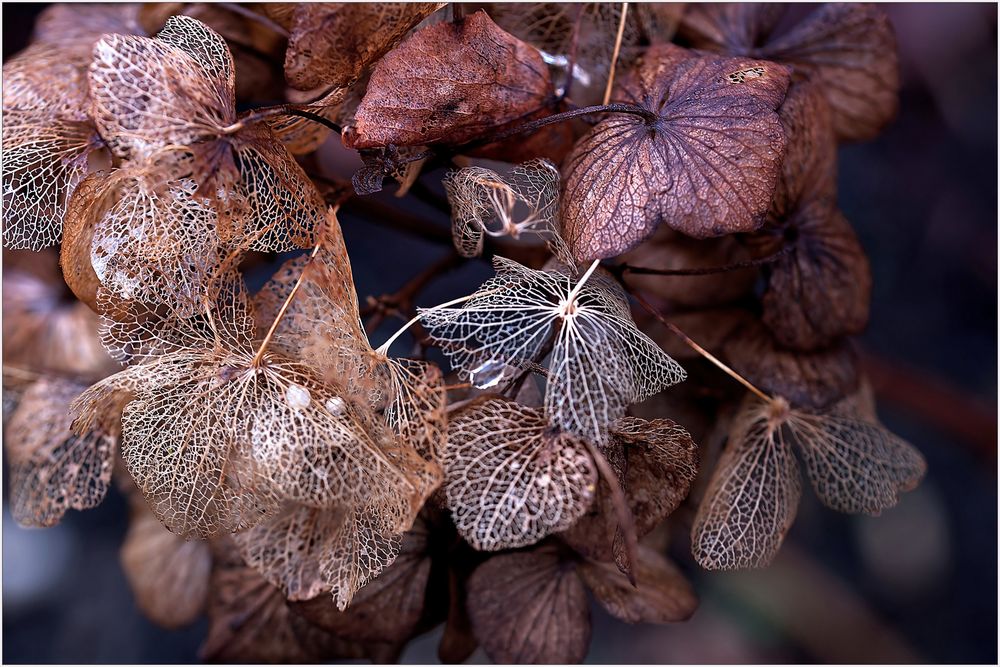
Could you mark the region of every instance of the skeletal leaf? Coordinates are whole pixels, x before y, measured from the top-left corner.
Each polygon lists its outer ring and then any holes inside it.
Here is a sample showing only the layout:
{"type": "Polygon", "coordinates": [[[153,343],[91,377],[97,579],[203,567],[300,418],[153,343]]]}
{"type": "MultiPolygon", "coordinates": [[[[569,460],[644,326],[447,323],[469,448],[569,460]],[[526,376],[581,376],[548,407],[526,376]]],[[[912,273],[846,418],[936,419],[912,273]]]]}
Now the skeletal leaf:
{"type": "MultiPolygon", "coordinates": [[[[574,3],[493,3],[489,8],[490,16],[505,30],[541,50],[547,63],[564,78],[568,68],[572,66],[572,87],[569,92],[574,100],[583,105],[600,103],[611,66],[617,30],[621,18],[622,4],[609,2],[574,3]]],[[[622,39],[623,52],[627,53],[639,42],[642,32],[636,4],[629,7],[622,39]]]]}
{"type": "Polygon", "coordinates": [[[793,409],[783,397],[765,403],[748,396],[734,424],[729,446],[720,461],[692,529],[693,552],[699,563],[711,570],[766,566],[776,553],[794,518],[799,494],[799,474],[789,448],[794,444],[799,450],[814,489],[824,504],[841,512],[876,514],[897,504],[899,492],[915,489],[926,471],[926,462],[917,450],[885,429],[874,417],[862,391],[822,410],[793,409]],[[734,466],[734,460],[745,462],[734,466]]]}
{"type": "Polygon", "coordinates": [[[774,406],[754,402],[748,399],[733,423],[727,445],[713,473],[692,526],[692,552],[697,562],[707,569],[742,569],[767,566],[774,557],[794,520],[801,492],[799,471],[788,439],[782,427],[787,416],[787,403],[774,406]]]}
{"type": "Polygon", "coordinates": [[[680,32],[695,46],[737,55],[749,55],[791,65],[798,74],[819,83],[834,113],[834,123],[839,139],[852,141],[872,139],[895,115],[898,105],[899,75],[895,36],[890,22],[882,9],[873,4],[857,3],[827,3],[812,12],[796,25],[783,32],[772,32],[782,11],[768,4],[742,5],[719,3],[692,6],[684,16],[680,32]]]}
{"type": "Polygon", "coordinates": [[[202,541],[188,541],[166,530],[140,499],[132,502],[132,514],[120,555],[122,566],[138,607],[150,620],[166,628],[178,628],[191,623],[203,612],[209,592],[209,583],[212,561],[209,545],[202,541]]]}
{"type": "Polygon", "coordinates": [[[866,413],[855,397],[849,396],[826,411],[815,414],[795,409],[789,414],[788,427],[799,447],[808,476],[820,500],[830,508],[843,512],[876,515],[898,503],[898,494],[916,487],[925,474],[927,462],[914,447],[893,434],[866,413]]]}
{"type": "Polygon", "coordinates": [[[169,19],[157,38],[110,35],[97,42],[89,75],[98,127],[116,154],[125,158],[156,158],[169,167],[171,180],[190,176],[198,185],[198,195],[212,199],[218,214],[221,239],[250,249],[278,251],[311,246],[313,227],[320,222],[324,206],[317,191],[263,119],[238,118],[235,108],[233,59],[223,38],[195,19],[180,15],[169,19]],[[169,155],[176,163],[171,168],[169,155]]]}
{"type": "Polygon", "coordinates": [[[669,44],[647,48],[636,69],[623,78],[613,100],[637,105],[655,117],[652,121],[630,114],[608,115],[580,140],[564,164],[562,231],[578,260],[619,255],[648,237],[661,222],[692,237],[703,238],[758,229],[771,202],[785,147],[785,139],[777,113],[788,84],[788,68],[767,61],[699,55],[669,44]]]}
{"type": "Polygon", "coordinates": [[[355,131],[345,139],[350,147],[358,149],[395,145],[404,146],[439,143],[460,144],[481,136],[493,129],[523,119],[546,106],[551,90],[548,70],[537,51],[498,28],[484,12],[478,12],[457,23],[441,23],[423,28],[406,39],[379,62],[371,76],[366,94],[357,110],[355,131]]]}
{"type": "Polygon", "coordinates": [[[451,173],[444,179],[444,185],[452,210],[452,231],[453,241],[460,254],[466,257],[475,257],[482,253],[484,236],[510,236],[516,239],[528,231],[545,231],[555,228],[558,212],[558,169],[546,160],[534,160],[517,166],[506,177],[483,167],[467,167],[451,173]],[[516,209],[528,209],[523,213],[516,209]]]}
{"type": "Polygon", "coordinates": [[[572,562],[563,561],[558,553],[549,548],[495,556],[477,568],[469,579],[467,604],[475,635],[490,658],[497,663],[579,663],[585,655],[590,641],[591,623],[585,588],[572,562]]]}
{"type": "Polygon", "coordinates": [[[335,635],[360,641],[405,642],[412,636],[423,613],[432,559],[427,552],[427,527],[418,520],[414,527],[403,536],[399,554],[391,565],[358,590],[348,609],[341,611],[329,595],[320,595],[309,600],[293,604],[292,608],[310,622],[335,635]]]}
{"type": "Polygon", "coordinates": [[[25,391],[5,428],[4,443],[10,471],[10,510],[15,521],[24,526],[47,527],[57,524],[68,509],[85,510],[96,506],[104,499],[109,485],[118,439],[117,425],[112,417],[95,420],[90,429],[77,435],[71,429],[70,403],[87,387],[68,380],[42,377],[25,391]]]}
{"type": "Polygon", "coordinates": [[[572,436],[551,431],[542,412],[498,397],[480,399],[452,417],[449,426],[445,466],[447,503],[458,531],[475,549],[496,550],[532,544],[549,534],[569,527],[587,509],[595,492],[597,472],[587,446],[572,436]]]}
{"type": "Polygon", "coordinates": [[[47,113],[4,109],[3,168],[4,246],[16,249],[25,248],[35,250],[58,243],[62,236],[62,223],[70,194],[87,173],[89,156],[102,148],[102,142],[92,126],[85,122],[50,117],[47,113]]]}
{"type": "Polygon", "coordinates": [[[73,217],[68,226],[75,228],[92,228],[88,261],[73,262],[91,267],[102,288],[123,300],[138,300],[146,304],[168,304],[182,317],[201,310],[201,303],[210,289],[209,283],[221,260],[222,248],[218,233],[217,215],[206,199],[195,195],[197,184],[190,179],[166,182],[155,175],[155,165],[134,166],[112,172],[95,189],[85,188],[73,202],[73,217]]]}
{"type": "Polygon", "coordinates": [[[392,2],[372,4],[322,3],[292,5],[289,9],[291,16],[287,22],[291,33],[285,59],[285,72],[290,85],[302,90],[308,90],[322,86],[344,87],[361,76],[367,67],[374,63],[399,42],[411,28],[440,7],[443,3],[413,3],[392,2]]]}
{"type": "Polygon", "coordinates": [[[858,387],[859,377],[857,358],[848,342],[839,340],[826,347],[806,352],[786,348],[776,341],[766,327],[753,320],[745,320],[744,324],[733,332],[724,344],[723,353],[734,369],[765,391],[785,397],[795,406],[818,408],[827,407],[845,395],[852,393],[858,387]]]}
{"type": "Polygon", "coordinates": [[[478,387],[491,387],[536,363],[548,340],[554,339],[545,396],[545,412],[552,426],[596,443],[605,442],[608,426],[624,414],[625,408],[685,378],[683,369],[634,326],[626,299],[618,284],[600,275],[586,275],[579,281],[566,267],[540,272],[502,258],[494,258],[497,276],[483,284],[473,297],[460,308],[421,310],[423,325],[456,367],[478,387]]]}
{"type": "Polygon", "coordinates": [[[282,589],[289,600],[307,600],[332,591],[334,602],[341,611],[347,608],[356,592],[395,560],[399,549],[399,538],[393,533],[380,528],[371,513],[350,508],[318,509],[287,503],[280,513],[261,524],[234,537],[247,564],[259,571],[268,581],[282,589]]]}
{"type": "Polygon", "coordinates": [[[585,561],[578,567],[579,575],[598,600],[611,615],[630,623],[669,623],[687,620],[698,606],[698,599],[694,589],[673,563],[648,547],[640,546],[636,574],[637,585],[633,586],[614,564],[585,561]]]}

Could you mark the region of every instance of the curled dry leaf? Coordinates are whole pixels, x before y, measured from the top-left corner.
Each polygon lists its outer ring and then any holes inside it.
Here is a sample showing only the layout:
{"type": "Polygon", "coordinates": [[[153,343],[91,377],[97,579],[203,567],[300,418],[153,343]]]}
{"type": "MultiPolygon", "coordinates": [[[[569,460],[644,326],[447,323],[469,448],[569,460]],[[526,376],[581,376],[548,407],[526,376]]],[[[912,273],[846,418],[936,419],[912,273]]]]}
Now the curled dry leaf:
{"type": "Polygon", "coordinates": [[[699,55],[672,45],[648,47],[636,69],[624,76],[613,100],[638,106],[650,115],[616,114],[602,120],[580,140],[564,165],[562,229],[576,257],[581,260],[613,256],[629,250],[650,235],[662,221],[686,235],[704,238],[754,230],[761,225],[771,201],[785,149],[785,139],[776,110],[783,100],[789,79],[788,68],[767,61],[699,55]]]}
{"type": "Polygon", "coordinates": [[[380,61],[371,76],[366,94],[357,110],[355,131],[345,140],[351,148],[362,149],[393,145],[406,146],[441,143],[461,144],[484,135],[494,129],[528,117],[546,106],[552,93],[548,70],[538,51],[500,29],[484,12],[480,11],[455,23],[449,22],[428,26],[414,33],[380,61]]]}
{"type": "Polygon", "coordinates": [[[565,561],[552,548],[541,548],[530,551],[495,556],[477,568],[468,581],[467,606],[475,635],[490,658],[497,663],[517,664],[532,663],[576,663],[582,660],[589,646],[591,630],[590,613],[585,589],[572,561],[565,561]]]}
{"type": "Polygon", "coordinates": [[[693,551],[698,562],[711,570],[766,566],[776,553],[795,515],[799,492],[799,473],[791,453],[791,444],[798,447],[814,490],[825,505],[838,511],[876,515],[897,503],[899,493],[914,489],[926,473],[926,463],[918,451],[873,419],[863,393],[849,397],[822,411],[809,411],[790,407],[782,397],[765,404],[749,396],[734,423],[730,443],[712,479],[692,530],[693,551]]]}
{"type": "Polygon", "coordinates": [[[402,538],[399,554],[390,566],[358,590],[348,609],[342,611],[328,595],[320,595],[309,600],[292,604],[291,608],[311,623],[337,636],[360,641],[372,641],[396,643],[406,641],[412,637],[424,612],[426,591],[431,568],[431,559],[427,551],[428,528],[419,519],[402,538]]]}
{"type": "Polygon", "coordinates": [[[801,493],[800,475],[789,440],[781,427],[786,416],[784,407],[761,407],[748,401],[732,423],[728,444],[717,464],[692,525],[692,552],[697,562],[707,569],[742,569],[767,566],[776,555],[787,532],[793,523],[801,493]]]}
{"type": "Polygon", "coordinates": [[[687,620],[697,608],[698,598],[692,586],[673,563],[651,549],[640,545],[638,562],[635,569],[636,585],[632,585],[628,580],[613,564],[584,561],[578,568],[579,574],[598,600],[611,615],[630,623],[669,623],[687,620]]]}
{"type": "Polygon", "coordinates": [[[138,607],[148,619],[166,628],[178,628],[193,622],[204,610],[209,591],[209,581],[212,565],[212,559],[208,543],[199,540],[188,541],[166,530],[140,498],[132,501],[132,511],[129,526],[120,554],[122,566],[138,607]]]}
{"type": "Polygon", "coordinates": [[[189,176],[198,184],[198,195],[212,199],[220,217],[219,231],[223,241],[258,250],[284,250],[312,245],[312,229],[322,218],[323,204],[318,192],[263,120],[235,114],[234,63],[224,39],[200,22],[187,16],[171,17],[156,38],[110,35],[97,42],[88,78],[94,99],[94,116],[101,134],[120,158],[158,159],[167,166],[173,161],[171,180],[189,176]]]}
{"type": "Polygon", "coordinates": [[[447,503],[457,530],[475,549],[496,550],[533,544],[547,535],[568,528],[586,511],[594,496],[597,480],[597,471],[587,446],[577,438],[551,429],[543,412],[497,397],[483,397],[451,417],[445,465],[447,503]]]}
{"type": "Polygon", "coordinates": [[[204,660],[226,662],[306,663],[337,658],[358,659],[366,656],[365,648],[358,644],[338,639],[309,623],[290,610],[280,590],[272,586],[253,570],[242,563],[232,546],[223,543],[213,545],[213,563],[208,604],[209,631],[198,655],[204,660]]]}
{"type": "Polygon", "coordinates": [[[753,320],[746,320],[743,326],[734,331],[722,348],[724,356],[739,373],[766,392],[784,397],[795,406],[819,408],[827,407],[845,395],[852,393],[858,387],[859,377],[857,357],[849,343],[841,339],[827,347],[807,352],[787,349],[780,345],[766,327],[753,320]]]}
{"type": "Polygon", "coordinates": [[[834,126],[840,140],[870,140],[895,116],[898,105],[899,73],[895,36],[890,21],[882,9],[875,5],[863,3],[827,3],[813,11],[798,24],[779,34],[773,31],[783,9],[766,3],[751,4],[720,3],[690,6],[683,18],[679,33],[695,47],[771,60],[791,65],[797,74],[818,82],[833,111],[834,126]]]}
{"type": "Polygon", "coordinates": [[[494,170],[473,166],[449,173],[443,183],[452,211],[452,236],[456,248],[463,257],[475,257],[482,253],[484,236],[510,236],[516,239],[528,231],[543,232],[556,228],[558,212],[558,170],[550,161],[539,159],[520,164],[503,177],[494,170]]]}
{"type": "Polygon", "coordinates": [[[84,510],[97,506],[105,497],[111,477],[118,436],[116,420],[105,412],[84,431],[78,434],[71,430],[70,404],[86,387],[71,381],[44,376],[24,392],[4,431],[4,444],[10,471],[10,510],[15,521],[22,526],[48,527],[57,524],[68,509],[84,510]]]}
{"type": "Polygon", "coordinates": [[[763,296],[763,320],[783,345],[798,349],[811,350],[829,345],[841,336],[860,333],[867,324],[871,289],[871,276],[867,258],[854,232],[835,206],[836,145],[827,105],[815,83],[800,82],[793,85],[779,113],[790,141],[769,220],[763,230],[744,239],[753,257],[761,258],[783,253],[763,270],[768,284],[763,296]]]}
{"type": "MultiPolygon", "coordinates": [[[[686,496],[697,473],[698,457],[696,445],[686,430],[669,419],[646,420],[626,417],[612,425],[609,444],[606,450],[609,462],[616,472],[634,522],[636,535],[640,538],[647,534],[676,509],[686,496]]],[[[603,561],[622,560],[624,544],[609,488],[602,479],[591,509],[571,529],[561,535],[565,541],[587,557],[603,561]]]]}
{"type": "Polygon", "coordinates": [[[768,267],[767,288],[762,298],[763,320],[779,342],[791,348],[811,350],[832,344],[840,337],[861,333],[868,322],[872,283],[869,261],[851,225],[829,200],[820,200],[801,206],[778,228],[765,232],[750,240],[751,253],[764,256],[772,254],[775,248],[792,245],[792,249],[768,267]]]}
{"type": "Polygon", "coordinates": [[[286,14],[283,22],[290,31],[289,43],[285,58],[285,75],[291,86],[302,90],[309,90],[322,86],[343,87],[352,83],[402,39],[408,31],[433,12],[442,7],[444,3],[414,3],[389,2],[385,3],[321,3],[295,4],[278,12],[286,14]]]}
{"type": "Polygon", "coordinates": [[[461,307],[421,310],[423,325],[455,366],[479,388],[493,386],[537,363],[549,340],[554,340],[545,395],[545,413],[553,427],[596,443],[605,442],[609,425],[623,415],[628,405],[646,398],[685,378],[684,370],[635,327],[624,292],[611,278],[589,272],[579,279],[566,267],[537,271],[503,258],[493,259],[498,276],[484,283],[472,298],[461,307]]]}

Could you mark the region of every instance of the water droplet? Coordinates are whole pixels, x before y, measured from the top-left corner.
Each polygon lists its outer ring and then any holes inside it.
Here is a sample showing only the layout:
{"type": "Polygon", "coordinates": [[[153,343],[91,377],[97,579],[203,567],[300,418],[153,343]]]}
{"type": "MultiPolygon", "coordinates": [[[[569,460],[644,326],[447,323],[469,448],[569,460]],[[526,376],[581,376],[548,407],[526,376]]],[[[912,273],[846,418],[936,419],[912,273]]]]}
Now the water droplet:
{"type": "Polygon", "coordinates": [[[486,389],[496,386],[504,377],[508,367],[501,361],[490,359],[475,369],[470,374],[470,382],[479,389],[486,389]]]}
{"type": "Polygon", "coordinates": [[[302,410],[308,407],[311,401],[311,395],[308,389],[297,384],[292,383],[286,388],[285,397],[286,401],[291,408],[298,410],[302,410]]]}
{"type": "Polygon", "coordinates": [[[325,403],[326,408],[332,415],[337,416],[342,415],[345,410],[345,403],[343,399],[339,397],[330,397],[325,403]]]}

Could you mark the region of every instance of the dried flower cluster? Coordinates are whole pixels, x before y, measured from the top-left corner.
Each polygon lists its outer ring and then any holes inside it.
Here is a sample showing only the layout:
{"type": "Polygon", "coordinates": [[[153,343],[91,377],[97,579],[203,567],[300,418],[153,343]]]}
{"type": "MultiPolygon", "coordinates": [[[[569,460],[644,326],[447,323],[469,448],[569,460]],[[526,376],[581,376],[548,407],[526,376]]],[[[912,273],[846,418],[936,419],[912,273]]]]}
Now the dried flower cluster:
{"type": "Polygon", "coordinates": [[[821,502],[840,512],[879,514],[920,481],[926,465],[918,452],[882,427],[848,339],[867,323],[871,278],[864,251],[836,204],[836,143],[872,138],[895,114],[898,81],[893,32],[882,12],[868,5],[821,5],[792,26],[772,5],[495,4],[477,12],[436,3],[278,4],[252,6],[151,5],[53,6],[41,14],[32,45],[3,65],[4,433],[12,514],[24,526],[52,526],[69,510],[94,507],[115,480],[133,510],[121,560],[141,610],[163,626],[179,627],[206,612],[211,622],[202,657],[230,661],[394,660],[412,637],[444,621],[440,658],[461,662],[479,645],[498,662],[576,662],[585,658],[590,638],[588,591],[610,614],[629,622],[665,623],[685,620],[697,608],[696,592],[664,554],[673,511],[690,502],[692,556],[705,569],[763,567],[775,556],[796,514],[803,468],[821,502]],[[392,304],[424,334],[409,359],[370,344],[337,214],[341,204],[382,189],[386,177],[400,181],[399,196],[444,188],[458,261],[492,258],[496,276],[445,305],[413,309],[416,285],[394,304],[370,300],[380,321],[392,304]],[[361,157],[352,192],[310,157],[334,132],[361,157]],[[253,293],[243,270],[259,252],[296,251],[253,293]],[[288,103],[262,108],[248,91],[282,82],[288,103]],[[716,458],[695,443],[721,437],[726,446],[716,458]],[[709,481],[700,497],[687,498],[700,468],[709,481]],[[429,346],[444,353],[445,371],[424,357],[429,346]]]}

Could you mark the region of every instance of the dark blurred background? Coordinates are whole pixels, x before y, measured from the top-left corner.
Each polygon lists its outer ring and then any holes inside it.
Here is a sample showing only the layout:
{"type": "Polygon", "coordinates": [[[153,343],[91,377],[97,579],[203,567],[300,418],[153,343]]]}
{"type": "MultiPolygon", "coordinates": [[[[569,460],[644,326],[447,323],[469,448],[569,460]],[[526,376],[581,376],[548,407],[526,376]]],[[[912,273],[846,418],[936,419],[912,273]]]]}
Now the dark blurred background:
{"type": "MultiPolygon", "coordinates": [[[[930,472],[922,485],[880,518],[846,516],[826,510],[806,491],[797,521],[778,560],[766,571],[725,574],[701,572],[680,558],[703,600],[690,622],[670,627],[627,626],[594,607],[594,634],[588,662],[966,662],[997,662],[997,7],[990,4],[886,4],[897,31],[902,72],[900,116],[876,141],[841,149],[839,202],[870,255],[874,278],[871,323],[859,342],[878,397],[880,416],[889,428],[911,442],[927,457],[930,472]]],[[[3,662],[186,662],[194,660],[207,623],[170,633],[151,625],[137,611],[119,565],[118,550],[127,526],[127,505],[113,488],[106,503],[89,513],[70,512],[59,527],[43,531],[18,529],[3,506],[3,662]]],[[[390,293],[448,249],[344,215],[344,228],[360,296],[390,293]]],[[[3,58],[24,47],[40,5],[4,3],[3,58]]],[[[469,290],[490,274],[484,264],[472,263],[429,287],[419,301],[429,305],[469,290]]],[[[435,662],[439,629],[413,642],[402,658],[410,662],[435,662]]],[[[486,661],[478,651],[472,661],[486,661]]]]}

